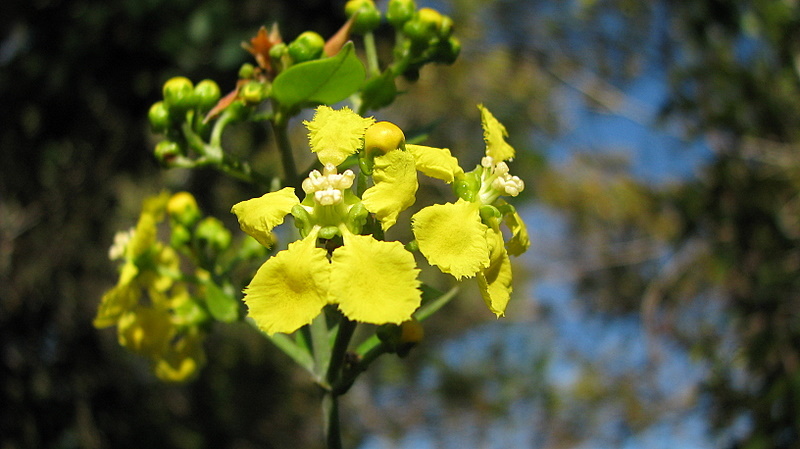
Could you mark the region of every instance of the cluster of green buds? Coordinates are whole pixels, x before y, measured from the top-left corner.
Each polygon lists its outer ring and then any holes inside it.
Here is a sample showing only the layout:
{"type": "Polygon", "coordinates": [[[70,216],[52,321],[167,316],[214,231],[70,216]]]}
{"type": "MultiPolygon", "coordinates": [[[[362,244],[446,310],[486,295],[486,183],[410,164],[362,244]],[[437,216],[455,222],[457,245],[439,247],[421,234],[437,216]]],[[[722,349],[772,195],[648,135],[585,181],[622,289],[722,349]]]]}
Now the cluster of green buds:
{"type": "Polygon", "coordinates": [[[116,326],[119,344],[150,360],[155,374],[163,380],[177,382],[191,379],[205,362],[203,340],[214,320],[229,322],[240,318],[241,308],[236,296],[236,289],[228,279],[233,266],[244,260],[262,259],[268,254],[264,247],[248,237],[235,247],[236,255],[225,261],[223,254],[232,251],[231,234],[216,218],[203,216],[194,197],[185,191],[170,195],[165,192],[145,200],[136,227],[117,233],[109,252],[110,260],[122,260],[118,284],[103,295],[94,324],[98,328],[116,326]],[[183,270],[186,261],[192,262],[196,268],[187,275],[183,270]],[[169,241],[158,240],[165,228],[169,230],[169,241]]]}
{"type": "Polygon", "coordinates": [[[163,84],[163,99],[153,104],[149,110],[148,117],[151,128],[155,133],[162,134],[166,137],[156,145],[155,152],[156,158],[167,166],[174,165],[187,156],[191,145],[183,128],[188,127],[195,134],[201,138],[208,139],[212,129],[205,120],[206,114],[216,105],[220,98],[220,89],[216,82],[207,79],[201,81],[195,85],[186,77],[173,77],[163,84]]]}
{"type": "Polygon", "coordinates": [[[386,19],[395,27],[402,38],[395,49],[395,59],[401,61],[408,61],[402,73],[410,80],[415,80],[422,65],[432,62],[451,64],[456,60],[461,48],[459,40],[453,36],[453,22],[451,18],[432,8],[422,8],[415,10],[414,0],[390,0],[386,19]]]}
{"type": "Polygon", "coordinates": [[[368,110],[381,108],[391,103],[397,95],[395,80],[400,75],[411,81],[416,81],[423,66],[429,63],[439,63],[450,64],[455,61],[460,51],[460,43],[453,35],[453,20],[432,8],[418,8],[413,0],[390,0],[384,14],[377,8],[373,0],[349,0],[345,6],[345,13],[350,18],[352,33],[364,36],[364,42],[368,59],[368,80],[361,93],[362,102],[357,111],[363,113],[368,110]],[[384,68],[379,67],[372,34],[384,20],[395,29],[395,39],[391,62],[384,68]]]}

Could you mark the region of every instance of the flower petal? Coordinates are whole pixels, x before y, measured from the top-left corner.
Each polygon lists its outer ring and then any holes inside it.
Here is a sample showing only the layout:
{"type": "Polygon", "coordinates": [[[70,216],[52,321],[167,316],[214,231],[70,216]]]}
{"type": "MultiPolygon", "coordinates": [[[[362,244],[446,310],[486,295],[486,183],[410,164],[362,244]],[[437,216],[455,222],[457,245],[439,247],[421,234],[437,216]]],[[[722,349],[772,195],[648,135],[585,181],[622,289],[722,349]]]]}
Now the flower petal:
{"type": "Polygon", "coordinates": [[[392,150],[385,154],[376,156],[374,160],[373,177],[375,184],[364,192],[363,199],[363,204],[369,212],[374,213],[381,222],[384,231],[388,229],[395,224],[398,214],[413,204],[418,186],[414,157],[411,152],[400,150],[392,150]]]}
{"type": "Polygon", "coordinates": [[[244,301],[248,307],[249,315],[263,331],[271,335],[277,332],[290,333],[311,322],[327,303],[327,292],[330,279],[330,266],[324,249],[316,248],[316,233],[312,233],[303,240],[290,244],[287,250],[280,251],[261,266],[245,291],[244,301]]]}
{"type": "Polygon", "coordinates": [[[448,203],[426,207],[412,217],[413,230],[420,250],[430,263],[459,279],[463,277],[470,277],[489,265],[489,246],[486,240],[486,227],[480,220],[479,205],[459,199],[456,203],[448,203]]]}
{"type": "Polygon", "coordinates": [[[167,348],[174,330],[171,320],[171,316],[168,310],[158,307],[150,307],[138,306],[123,315],[118,322],[118,341],[120,345],[138,354],[151,358],[158,358],[167,348]]]}
{"type": "MultiPolygon", "coordinates": [[[[512,208],[513,212],[504,214],[504,221],[508,227],[512,234],[512,236],[506,244],[506,247],[509,255],[518,256],[524,253],[529,248],[531,243],[529,237],[526,226],[518,212],[512,208]]],[[[498,201],[501,206],[506,203],[501,199],[498,201]]]]}
{"type": "Polygon", "coordinates": [[[506,128],[491,114],[491,112],[482,105],[478,105],[481,112],[481,120],[484,133],[484,139],[486,143],[486,155],[492,157],[497,162],[512,159],[515,155],[515,151],[513,147],[504,140],[508,135],[506,128]]]}
{"type": "Polygon", "coordinates": [[[452,183],[456,176],[464,173],[456,158],[451,155],[449,149],[424,146],[420,145],[406,144],[406,149],[411,152],[414,156],[416,168],[427,176],[442,180],[448,183],[452,183]]]}
{"type": "Polygon", "coordinates": [[[503,237],[499,230],[488,229],[487,232],[487,239],[490,243],[491,249],[491,265],[485,270],[477,274],[477,278],[481,294],[489,309],[499,317],[503,316],[512,291],[512,270],[510,260],[506,251],[503,245],[503,237]]]}
{"type": "Polygon", "coordinates": [[[206,359],[202,344],[203,338],[203,333],[196,328],[193,328],[181,335],[173,342],[165,353],[156,362],[154,368],[155,373],[158,378],[164,381],[173,382],[181,382],[190,379],[193,375],[197,373],[199,368],[205,364],[206,359]]]}
{"type": "MultiPolygon", "coordinates": [[[[103,328],[115,325],[123,314],[135,306],[139,298],[140,292],[138,287],[128,282],[121,282],[103,295],[98,311],[93,323],[96,328],[103,328]]],[[[125,267],[131,266],[135,269],[134,264],[126,265],[125,267]]]]}
{"type": "Polygon", "coordinates": [[[328,106],[322,105],[317,108],[312,120],[303,122],[309,131],[309,139],[311,150],[316,153],[323,166],[329,163],[338,166],[350,155],[355,153],[362,147],[362,139],[367,128],[373,123],[375,119],[362,117],[346,107],[339,110],[334,110],[328,106]]]}
{"type": "Polygon", "coordinates": [[[418,271],[413,255],[405,250],[401,242],[391,242],[379,241],[370,236],[350,235],[345,237],[345,245],[333,251],[330,292],[331,302],[337,303],[343,314],[352,320],[375,324],[393,323],[397,324],[410,319],[412,314],[419,306],[421,301],[420,282],[417,278],[418,271]]]}
{"type": "Polygon", "coordinates": [[[290,213],[292,207],[300,203],[292,187],[286,187],[278,191],[268,193],[260,197],[244,201],[234,205],[231,211],[237,216],[241,229],[267,247],[272,245],[271,230],[282,223],[286,215],[290,213]]]}

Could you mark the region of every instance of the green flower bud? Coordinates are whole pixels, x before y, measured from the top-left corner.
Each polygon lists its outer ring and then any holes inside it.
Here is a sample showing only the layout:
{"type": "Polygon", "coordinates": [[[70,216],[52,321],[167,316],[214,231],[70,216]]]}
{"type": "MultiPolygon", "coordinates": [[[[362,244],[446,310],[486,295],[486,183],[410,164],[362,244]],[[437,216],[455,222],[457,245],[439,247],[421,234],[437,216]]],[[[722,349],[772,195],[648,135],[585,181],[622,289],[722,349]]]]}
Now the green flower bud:
{"type": "Polygon", "coordinates": [[[270,48],[269,53],[270,58],[273,62],[279,61],[286,55],[288,51],[288,47],[286,43],[281,42],[274,45],[270,48]]]}
{"type": "Polygon", "coordinates": [[[381,14],[372,0],[349,0],[345,6],[345,12],[348,17],[358,14],[352,26],[351,31],[355,34],[363,34],[374,30],[380,24],[381,14]]]}
{"type": "Polygon", "coordinates": [[[426,45],[432,40],[437,37],[442,24],[442,15],[436,10],[429,8],[421,8],[410,21],[406,22],[403,28],[403,32],[414,44],[419,46],[426,45]]]}
{"type": "Polygon", "coordinates": [[[216,251],[222,251],[228,248],[231,243],[231,233],[225,227],[220,220],[209,216],[199,222],[195,230],[195,237],[199,242],[216,251]]]}
{"type": "Polygon", "coordinates": [[[443,15],[441,17],[441,22],[438,27],[439,35],[440,39],[446,39],[452,35],[453,29],[453,20],[449,16],[443,15]]]}
{"type": "Polygon", "coordinates": [[[170,123],[169,111],[163,101],[160,101],[153,104],[148,111],[148,118],[152,131],[156,133],[164,133],[169,129],[170,123]]]}
{"type": "Polygon", "coordinates": [[[173,77],[166,82],[163,86],[163,92],[164,102],[167,108],[171,111],[175,111],[182,112],[191,109],[195,104],[194,87],[192,83],[188,78],[182,77],[173,77]]]}
{"type": "Polygon", "coordinates": [[[241,100],[232,102],[226,109],[227,113],[231,114],[232,119],[239,121],[243,121],[247,119],[254,108],[241,100]]]}
{"type": "Polygon", "coordinates": [[[239,79],[251,79],[253,76],[255,71],[255,67],[249,63],[244,63],[240,68],[238,74],[239,79]]]}
{"type": "Polygon", "coordinates": [[[194,89],[194,94],[197,108],[204,113],[207,112],[216,105],[220,98],[221,94],[220,88],[216,82],[212,80],[206,79],[197,84],[194,89]]]}
{"type": "Polygon", "coordinates": [[[180,248],[188,245],[191,240],[191,233],[185,226],[175,223],[171,230],[170,245],[174,248],[180,248]]]}
{"type": "Polygon", "coordinates": [[[167,211],[171,219],[176,223],[186,227],[191,227],[201,218],[201,212],[194,196],[188,192],[179,192],[172,195],[168,201],[167,206],[167,211]]]}
{"type": "Polygon", "coordinates": [[[259,103],[268,97],[269,93],[266,85],[258,81],[250,81],[240,88],[239,95],[247,104],[254,104],[259,103]]]}
{"type": "Polygon", "coordinates": [[[176,142],[169,140],[163,140],[156,145],[154,152],[156,159],[168,166],[179,156],[183,155],[183,151],[180,145],[176,142]]]}
{"type": "Polygon", "coordinates": [[[448,40],[440,42],[436,47],[433,59],[435,62],[439,62],[445,64],[451,64],[455,62],[461,50],[461,45],[459,40],[454,37],[450,37],[448,40]]]}
{"type": "Polygon", "coordinates": [[[322,54],[325,45],[325,41],[318,33],[311,31],[306,31],[301,34],[292,42],[288,46],[288,53],[294,62],[297,63],[318,59],[322,54]]]}
{"type": "Polygon", "coordinates": [[[395,28],[399,29],[408,21],[413,17],[416,10],[416,5],[414,0],[390,0],[386,15],[387,19],[395,28]]]}

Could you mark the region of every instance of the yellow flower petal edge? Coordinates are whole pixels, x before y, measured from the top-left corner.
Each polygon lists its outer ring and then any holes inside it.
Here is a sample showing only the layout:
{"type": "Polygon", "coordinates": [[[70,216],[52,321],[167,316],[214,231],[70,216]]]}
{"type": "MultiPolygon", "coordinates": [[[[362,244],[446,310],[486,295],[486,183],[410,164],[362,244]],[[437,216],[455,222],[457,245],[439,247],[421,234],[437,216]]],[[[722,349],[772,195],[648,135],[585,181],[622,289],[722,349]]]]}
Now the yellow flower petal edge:
{"type": "Polygon", "coordinates": [[[484,139],[486,143],[486,155],[491,157],[496,161],[502,161],[512,159],[515,155],[515,151],[513,147],[504,140],[509,136],[506,129],[492,114],[492,113],[481,104],[478,107],[481,113],[481,119],[484,135],[484,139]]]}
{"type": "Polygon", "coordinates": [[[330,290],[331,302],[337,303],[343,314],[352,320],[375,324],[393,323],[398,324],[410,319],[414,311],[419,307],[421,300],[420,282],[417,278],[418,271],[413,255],[405,250],[401,242],[391,242],[379,241],[370,236],[350,235],[345,237],[345,244],[333,252],[330,290]]]}
{"type": "Polygon", "coordinates": [[[364,192],[362,202],[368,211],[375,214],[381,224],[384,231],[395,225],[398,214],[413,204],[418,186],[414,157],[409,151],[393,150],[374,158],[373,178],[376,183],[364,192]]]}
{"type": "Polygon", "coordinates": [[[140,294],[139,287],[130,283],[123,283],[121,282],[103,295],[98,311],[93,323],[96,328],[103,328],[116,325],[122,315],[134,306],[137,302],[140,294]]]}
{"type": "MultiPolygon", "coordinates": [[[[506,244],[509,255],[518,256],[524,253],[529,248],[531,244],[527,228],[519,213],[515,210],[512,214],[505,214],[504,221],[513,235],[506,244]]],[[[501,199],[497,201],[499,205],[508,204],[501,199]]]]}
{"type": "Polygon", "coordinates": [[[272,243],[271,230],[275,227],[283,223],[285,216],[290,213],[292,208],[300,202],[291,187],[286,187],[280,190],[268,193],[260,197],[238,203],[233,206],[231,212],[237,216],[241,229],[265,246],[269,247],[272,243]]]}
{"type": "Polygon", "coordinates": [[[330,264],[327,259],[325,250],[316,247],[316,233],[311,233],[305,239],[291,243],[287,250],[280,251],[261,266],[246,289],[244,299],[249,311],[249,315],[261,330],[271,335],[277,332],[290,333],[311,322],[328,302],[327,293],[330,280],[330,264]]]}
{"type": "Polygon", "coordinates": [[[334,110],[328,106],[322,105],[317,108],[312,120],[303,122],[309,131],[309,141],[312,152],[316,153],[320,161],[324,165],[329,163],[338,166],[350,155],[355,153],[362,147],[362,139],[367,128],[374,122],[374,118],[366,118],[362,117],[346,107],[339,110],[334,110]]]}
{"type": "Polygon", "coordinates": [[[181,382],[189,380],[193,377],[206,362],[206,357],[202,347],[203,333],[194,328],[181,335],[174,341],[163,355],[155,361],[154,371],[157,377],[163,381],[172,382],[181,382]]]}
{"type": "Polygon", "coordinates": [[[474,276],[478,272],[489,265],[489,246],[486,240],[486,227],[480,220],[479,205],[459,199],[456,203],[450,203],[429,206],[421,210],[412,217],[412,228],[421,252],[431,264],[452,275],[457,279],[474,276]]]}
{"type": "Polygon", "coordinates": [[[503,237],[499,230],[488,229],[487,232],[487,239],[490,243],[491,249],[491,262],[489,267],[478,274],[477,278],[482,296],[488,308],[499,317],[503,316],[511,295],[512,289],[512,270],[510,260],[503,245],[503,237]]]}
{"type": "Polygon", "coordinates": [[[427,176],[442,180],[448,183],[452,183],[456,177],[464,173],[456,158],[451,155],[449,149],[424,146],[420,145],[406,144],[406,150],[411,152],[414,156],[416,168],[427,176]]]}

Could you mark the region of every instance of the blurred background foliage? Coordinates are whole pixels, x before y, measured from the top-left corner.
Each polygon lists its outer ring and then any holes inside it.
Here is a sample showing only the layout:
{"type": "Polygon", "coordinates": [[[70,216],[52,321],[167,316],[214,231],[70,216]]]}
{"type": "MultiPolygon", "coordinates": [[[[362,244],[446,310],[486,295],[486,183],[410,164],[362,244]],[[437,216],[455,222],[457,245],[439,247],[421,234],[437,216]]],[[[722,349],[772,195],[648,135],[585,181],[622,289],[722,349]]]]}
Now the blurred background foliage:
{"type": "MultiPolygon", "coordinates": [[[[426,68],[417,82],[379,117],[396,121],[404,129],[430,130],[430,144],[450,147],[466,166],[478,163],[482,150],[477,103],[485,103],[507,127],[519,155],[513,171],[527,180],[526,208],[554,215],[567,235],[555,241],[537,240],[539,221],[528,223],[536,245],[517,274],[517,297],[505,320],[494,323],[469,288],[426,328],[427,342],[406,360],[382,359],[346,400],[350,443],[370,447],[369,433],[404,439],[410,430],[434,421],[444,427],[429,444],[441,448],[467,437],[467,447],[574,447],[594,440],[624,442],[625,437],[667,417],[701,408],[713,434],[729,434],[718,446],[754,449],[796,447],[800,437],[800,250],[800,173],[797,168],[800,115],[800,4],[789,0],[588,0],[572,1],[455,0],[429,3],[453,17],[464,50],[454,66],[426,68]],[[532,288],[554,268],[573,286],[572,313],[590,325],[627,329],[632,320],[644,329],[647,363],[629,371],[620,368],[620,349],[581,363],[568,384],[547,382],[559,360],[549,325],[558,312],[532,288]],[[651,142],[631,142],[628,148],[568,148],[567,157],[553,157],[552,143],[573,131],[577,122],[564,103],[564,90],[577,94],[581,108],[677,135],[670,159],[698,141],[710,154],[693,174],[662,179],[632,163],[651,142]],[[647,76],[663,80],[667,90],[651,120],[629,93],[630,85],[647,76]],[[661,354],[684,351],[702,371],[702,386],[675,391],[663,386],[683,384],[686,365],[657,370],[661,354]],[[500,415],[519,420],[537,432],[523,443],[500,443],[486,422],[500,415]],[[613,415],[621,428],[602,428],[603,416],[613,415]],[[518,408],[524,396],[541,414],[518,408]]],[[[204,210],[234,227],[229,204],[261,193],[211,172],[161,171],[150,154],[154,143],[144,117],[164,81],[174,75],[216,79],[224,91],[234,86],[238,66],[250,56],[239,46],[262,25],[278,22],[286,38],[310,29],[329,37],[344,19],[341,3],[318,1],[185,1],[12,0],[0,6],[0,199],[0,329],[2,378],[0,448],[209,447],[319,447],[317,392],[267,341],[243,325],[219,326],[207,343],[208,365],[195,383],[179,386],[157,383],[142,360],[117,347],[113,333],[90,326],[101,294],[116,281],[106,253],[115,232],[134,224],[142,197],[165,187],[195,192],[204,210]]],[[[238,129],[227,135],[234,150],[258,155],[262,164],[274,163],[266,130],[238,129]]],[[[441,188],[423,183],[424,193],[452,198],[441,188]]],[[[624,331],[622,339],[642,339],[642,333],[624,331]]],[[[293,137],[303,148],[303,131],[293,137]]]]}

